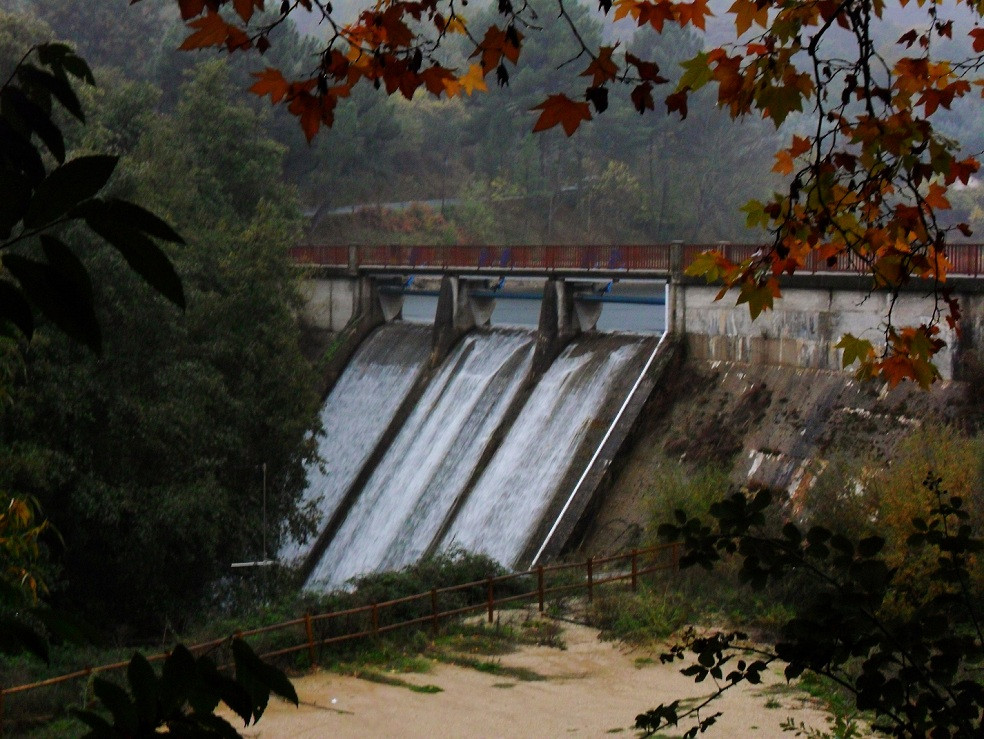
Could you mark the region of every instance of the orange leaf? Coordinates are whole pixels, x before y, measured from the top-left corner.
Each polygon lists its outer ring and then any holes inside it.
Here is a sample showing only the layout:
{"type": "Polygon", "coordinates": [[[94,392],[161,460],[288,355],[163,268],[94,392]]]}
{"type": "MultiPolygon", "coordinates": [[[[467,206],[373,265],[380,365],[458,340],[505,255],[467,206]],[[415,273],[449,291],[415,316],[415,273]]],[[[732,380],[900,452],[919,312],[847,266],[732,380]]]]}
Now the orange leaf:
{"type": "Polygon", "coordinates": [[[612,55],[614,51],[614,47],[601,47],[598,54],[580,76],[587,77],[592,77],[592,86],[597,87],[603,85],[607,82],[614,81],[619,67],[612,61],[612,55]]]}
{"type": "Polygon", "coordinates": [[[947,188],[936,183],[931,183],[927,194],[924,199],[926,204],[935,209],[942,210],[950,209],[951,205],[945,195],[947,188]]]}
{"type": "Polygon", "coordinates": [[[543,110],[532,131],[537,132],[546,130],[558,125],[562,126],[567,136],[571,136],[577,129],[582,121],[592,120],[588,102],[575,102],[563,94],[549,95],[547,100],[531,110],[543,110]]]}
{"type": "Polygon", "coordinates": [[[449,80],[457,82],[451,71],[439,65],[435,65],[420,72],[420,77],[425,88],[432,94],[438,97],[447,90],[446,86],[449,80]]]}
{"type": "Polygon", "coordinates": [[[795,158],[809,151],[812,147],[812,141],[806,137],[802,137],[798,135],[794,135],[792,138],[792,144],[789,151],[791,156],[795,158]]]}
{"type": "Polygon", "coordinates": [[[487,91],[487,85],[484,79],[484,74],[481,65],[474,64],[469,67],[468,73],[457,79],[467,96],[471,96],[474,91],[487,91]]]}
{"type": "Polygon", "coordinates": [[[258,79],[248,90],[259,96],[270,95],[272,104],[278,103],[286,96],[288,89],[288,82],[279,70],[272,68],[267,68],[265,71],[252,73],[258,79]]]}
{"type": "Polygon", "coordinates": [[[708,6],[708,0],[695,0],[690,3],[680,3],[676,5],[677,15],[677,20],[680,26],[684,26],[688,23],[701,30],[705,30],[705,23],[706,17],[713,15],[708,6]]]}
{"type": "Polygon", "coordinates": [[[760,8],[758,3],[753,0],[736,0],[727,11],[735,15],[735,19],[736,35],[740,37],[743,34],[750,28],[753,22],[766,29],[768,23],[768,5],[763,4],[760,8]]]}
{"type": "Polygon", "coordinates": [[[183,51],[222,45],[226,42],[230,35],[230,27],[219,14],[209,11],[205,16],[189,22],[188,26],[197,30],[185,39],[179,48],[183,51]]]}
{"type": "Polygon", "coordinates": [[[775,154],[776,162],[772,168],[773,171],[785,176],[790,174],[793,172],[794,166],[793,159],[789,151],[784,149],[775,154]]]}

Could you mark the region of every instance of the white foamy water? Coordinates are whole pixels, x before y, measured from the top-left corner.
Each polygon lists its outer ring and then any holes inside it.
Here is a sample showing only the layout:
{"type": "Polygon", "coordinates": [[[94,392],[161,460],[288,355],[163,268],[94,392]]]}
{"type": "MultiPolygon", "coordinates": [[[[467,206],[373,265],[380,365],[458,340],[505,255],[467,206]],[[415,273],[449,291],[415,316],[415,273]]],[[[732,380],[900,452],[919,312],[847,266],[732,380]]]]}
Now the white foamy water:
{"type": "Polygon", "coordinates": [[[627,365],[643,346],[639,340],[628,340],[613,348],[614,336],[579,338],[557,358],[541,379],[501,445],[471,492],[444,538],[440,547],[459,546],[467,550],[486,553],[510,568],[523,553],[587,433],[591,423],[601,416],[611,417],[615,411],[603,412],[603,406],[613,386],[623,375],[627,365]]]}
{"type": "MultiPolygon", "coordinates": [[[[394,417],[399,407],[424,369],[431,347],[431,330],[425,326],[391,323],[376,329],[360,346],[323,404],[320,414],[324,435],[319,441],[319,453],[324,461],[323,468],[315,466],[308,469],[308,486],[302,497],[302,505],[316,500],[322,527],[327,523],[394,417]]],[[[289,563],[298,563],[307,555],[314,543],[310,538],[305,544],[289,538],[281,547],[280,560],[289,563]]]]}
{"type": "Polygon", "coordinates": [[[481,456],[528,373],[536,339],[531,331],[501,329],[475,332],[464,338],[431,382],[307,581],[310,589],[331,589],[360,574],[385,569],[398,569],[417,560],[427,550],[475,470],[481,456]]]}

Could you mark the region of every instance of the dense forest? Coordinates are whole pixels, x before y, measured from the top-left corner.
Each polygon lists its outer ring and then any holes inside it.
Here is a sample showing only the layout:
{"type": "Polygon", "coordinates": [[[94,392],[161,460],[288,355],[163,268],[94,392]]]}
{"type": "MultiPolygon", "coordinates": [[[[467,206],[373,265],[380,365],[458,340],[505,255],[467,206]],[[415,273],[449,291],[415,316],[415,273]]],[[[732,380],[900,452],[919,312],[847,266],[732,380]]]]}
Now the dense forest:
{"type": "MultiPolygon", "coordinates": [[[[284,29],[264,58],[177,52],[185,31],[172,4],[118,0],[0,0],[0,61],[5,77],[32,43],[55,38],[70,40],[94,68],[98,86],[84,90],[87,124],[68,128],[72,151],[120,155],[112,190],[163,215],[189,243],[169,248],[189,300],[183,315],[136,279],[113,251],[87,241],[83,231],[63,235],[88,256],[105,340],[101,357],[52,332],[41,331],[29,348],[3,344],[0,425],[0,485],[35,496],[60,534],[49,538],[51,598],[122,636],[181,626],[185,615],[209,595],[232,561],[255,558],[261,551],[262,466],[266,464],[270,518],[301,532],[308,522],[296,507],[313,454],[317,380],[300,350],[295,316],[299,298],[285,251],[303,239],[338,242],[500,243],[748,240],[740,204],[766,195],[774,183],[770,171],[778,135],[767,121],[733,122],[709,94],[692,97],[690,117],[682,122],[660,112],[640,117],[626,99],[612,99],[601,126],[586,125],[570,140],[557,129],[533,136],[531,106],[565,83],[576,48],[562,24],[547,24],[524,45],[525,66],[498,87],[449,99],[387,97],[362,88],[338,106],[334,127],[308,144],[294,117],[246,92],[265,63],[290,71],[310,67],[319,47],[318,28],[284,29]]],[[[605,23],[585,5],[569,8],[589,44],[605,39],[656,59],[670,77],[701,43],[695,35],[672,27],[661,35],[605,23]]],[[[954,197],[955,211],[971,221],[984,221],[978,188],[969,187],[954,197]]],[[[953,111],[953,131],[977,130],[969,112],[953,111]]],[[[470,14],[492,13],[473,3],[470,14]]]]}
{"type": "MultiPolygon", "coordinates": [[[[67,39],[93,67],[97,84],[82,91],[86,125],[64,123],[72,154],[107,153],[120,156],[110,193],[139,203],[166,218],[188,242],[168,249],[185,287],[188,309],[183,314],[147,288],[114,252],[81,228],[61,234],[83,256],[93,283],[104,348],[98,356],[43,326],[29,347],[7,342],[2,353],[5,403],[0,414],[0,485],[35,498],[57,532],[47,537],[49,598],[121,641],[182,628],[201,603],[213,598],[232,561],[256,559],[261,552],[264,464],[269,521],[286,521],[295,534],[309,523],[297,504],[314,451],[317,397],[315,373],[301,352],[296,316],[299,298],[286,248],[304,238],[430,242],[715,239],[739,236],[739,203],[748,195],[721,172],[742,170],[742,183],[764,191],[771,134],[764,126],[735,126],[705,98],[700,125],[685,130],[665,116],[640,118],[628,106],[613,102],[609,127],[568,140],[554,133],[532,137],[527,113],[571,53],[570,39],[555,26],[528,46],[530,66],[500,89],[446,101],[393,99],[362,91],[339,107],[334,129],[309,146],[293,118],[246,93],[258,60],[177,52],[183,28],[172,7],[152,3],[3,0],[0,4],[0,61],[6,77],[32,43],[67,39]],[[374,208],[355,217],[331,217],[331,210],[356,204],[430,200],[435,203],[402,210],[374,208]]],[[[262,61],[298,70],[315,58],[318,41],[290,29],[262,61]]],[[[680,32],[665,35],[656,51],[668,66],[695,49],[696,38],[680,32]]],[[[612,33],[580,6],[576,12],[585,34],[612,33]]],[[[268,547],[273,550],[283,527],[270,526],[268,547]]],[[[649,34],[625,42],[655,45],[657,37],[649,34]]]]}
{"type": "MultiPolygon", "coordinates": [[[[6,489],[33,496],[55,528],[47,540],[50,599],[118,640],[181,627],[233,561],[257,558],[261,551],[262,466],[266,463],[269,518],[301,523],[295,508],[313,452],[311,441],[318,395],[312,369],[300,352],[296,319],[299,296],[286,248],[298,239],[303,225],[297,190],[284,175],[285,146],[272,138],[268,122],[244,101],[233,70],[219,60],[206,60],[188,69],[169,71],[173,83],[157,84],[148,72],[153,61],[126,45],[126,27],[112,31],[120,16],[133,23],[160,21],[138,13],[119,15],[79,4],[58,4],[105,44],[91,50],[99,86],[82,90],[87,125],[65,128],[72,153],[111,153],[121,158],[110,186],[113,195],[137,201],[163,215],[185,238],[187,245],[174,245],[168,253],[184,283],[187,310],[183,313],[148,289],[116,253],[82,228],[62,230],[62,238],[73,245],[90,271],[104,341],[101,356],[42,326],[29,345],[3,344],[4,405],[0,411],[0,482],[6,489]]],[[[33,42],[52,36],[61,18],[37,13],[0,16],[0,55],[6,74],[33,42]]]]}

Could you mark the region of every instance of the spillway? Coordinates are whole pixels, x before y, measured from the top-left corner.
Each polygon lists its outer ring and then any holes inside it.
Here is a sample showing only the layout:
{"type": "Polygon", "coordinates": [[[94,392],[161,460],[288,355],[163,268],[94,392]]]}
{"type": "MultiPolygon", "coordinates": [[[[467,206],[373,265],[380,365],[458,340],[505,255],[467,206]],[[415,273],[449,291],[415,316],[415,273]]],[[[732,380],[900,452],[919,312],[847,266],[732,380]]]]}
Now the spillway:
{"type": "Polygon", "coordinates": [[[482,455],[530,371],[536,335],[526,330],[493,329],[476,331],[465,337],[444,363],[423,394],[308,579],[307,587],[320,590],[338,587],[353,576],[372,571],[400,568],[416,560],[428,549],[476,469],[482,455]]]}
{"type": "Polygon", "coordinates": [[[587,435],[591,424],[609,422],[623,397],[608,399],[614,390],[623,384],[645,346],[641,339],[620,335],[589,335],[575,340],[553,363],[538,383],[506,437],[479,479],[443,539],[441,547],[459,546],[467,550],[486,553],[508,567],[514,566],[525,550],[587,435]]]}
{"type": "MultiPolygon", "coordinates": [[[[315,505],[323,525],[327,523],[378,443],[414,384],[422,374],[431,349],[431,331],[429,327],[411,324],[391,323],[378,328],[361,344],[322,406],[320,417],[324,434],[319,441],[319,454],[325,462],[308,468],[308,486],[303,495],[301,505],[315,505]]],[[[314,545],[312,540],[303,543],[289,538],[280,549],[280,559],[286,562],[300,562],[314,545]]]]}

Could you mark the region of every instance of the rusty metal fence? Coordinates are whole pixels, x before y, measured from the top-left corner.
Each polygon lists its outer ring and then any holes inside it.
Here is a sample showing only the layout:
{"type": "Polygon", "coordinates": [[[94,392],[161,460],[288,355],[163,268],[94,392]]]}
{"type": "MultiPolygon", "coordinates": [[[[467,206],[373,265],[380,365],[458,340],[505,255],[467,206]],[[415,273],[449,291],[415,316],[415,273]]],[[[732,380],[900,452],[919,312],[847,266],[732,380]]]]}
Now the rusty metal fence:
{"type": "MultiPolygon", "coordinates": [[[[418,271],[469,270],[498,272],[619,272],[670,273],[673,244],[631,245],[571,245],[503,246],[462,245],[454,246],[394,245],[376,246],[360,245],[346,246],[307,244],[291,247],[290,254],[296,264],[349,269],[418,271]]],[[[984,244],[960,243],[947,246],[946,254],[951,265],[950,274],[975,277],[984,276],[984,244]]],[[[718,250],[734,262],[740,262],[767,248],[765,244],[721,243],[680,244],[683,268],[691,264],[699,253],[718,250]]],[[[855,273],[862,272],[865,266],[856,254],[844,253],[831,260],[823,260],[813,252],[799,271],[807,275],[820,272],[855,273]]]]}
{"type": "MultiPolygon", "coordinates": [[[[556,564],[431,590],[405,597],[343,610],[304,616],[272,625],[238,631],[228,636],[187,647],[192,653],[199,654],[216,650],[235,638],[248,639],[280,632],[292,645],[260,652],[261,658],[268,659],[304,652],[312,666],[321,662],[325,648],[344,642],[375,637],[412,626],[427,626],[437,630],[443,621],[481,612],[493,624],[496,608],[534,602],[542,614],[548,602],[562,596],[582,594],[591,602],[598,589],[615,584],[622,584],[635,591],[643,577],[657,572],[678,570],[679,545],[669,544],[571,563],[556,564]],[[448,607],[447,601],[466,593],[466,604],[448,607]]],[[[126,660],[82,669],[35,682],[0,689],[0,735],[4,724],[4,705],[10,697],[125,668],[130,662],[126,660]]],[[[163,661],[169,654],[165,652],[147,656],[150,662],[163,661]]]]}

